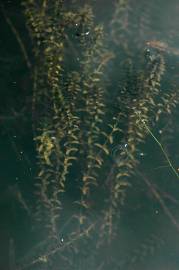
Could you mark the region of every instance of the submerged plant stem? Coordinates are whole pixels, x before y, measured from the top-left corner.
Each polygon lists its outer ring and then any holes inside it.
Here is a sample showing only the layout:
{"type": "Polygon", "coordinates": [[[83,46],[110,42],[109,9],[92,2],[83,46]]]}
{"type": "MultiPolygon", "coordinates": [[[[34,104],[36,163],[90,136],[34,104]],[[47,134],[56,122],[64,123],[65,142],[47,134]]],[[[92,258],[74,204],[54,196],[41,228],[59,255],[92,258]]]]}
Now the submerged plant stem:
{"type": "Polygon", "coordinates": [[[141,120],[144,125],[144,126],[149,133],[152,137],[156,143],[157,143],[161,150],[166,160],[169,165],[169,166],[177,178],[179,179],[179,175],[173,165],[170,159],[167,154],[162,145],[159,141],[155,136],[148,126],[146,124],[144,120],[145,119],[141,119],[140,114],[139,116],[141,120]]]}
{"type": "Polygon", "coordinates": [[[31,69],[32,65],[31,63],[28,55],[24,44],[18,32],[13,24],[11,20],[6,13],[3,5],[1,4],[0,6],[4,17],[11,30],[15,36],[16,39],[19,45],[25,61],[28,68],[29,69],[31,69]]]}

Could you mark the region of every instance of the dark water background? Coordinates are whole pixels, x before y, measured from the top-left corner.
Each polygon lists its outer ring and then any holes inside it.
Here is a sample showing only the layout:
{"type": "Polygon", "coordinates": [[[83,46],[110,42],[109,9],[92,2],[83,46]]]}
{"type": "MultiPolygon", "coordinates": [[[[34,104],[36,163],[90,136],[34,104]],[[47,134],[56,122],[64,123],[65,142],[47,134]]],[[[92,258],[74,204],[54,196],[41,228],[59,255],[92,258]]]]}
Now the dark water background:
{"type": "MultiPolygon", "coordinates": [[[[1,31],[0,48],[0,161],[0,270],[9,270],[9,260],[11,248],[16,251],[16,257],[19,257],[31,244],[31,239],[29,239],[29,231],[30,217],[18,199],[19,194],[23,195],[27,204],[33,204],[34,197],[33,192],[33,187],[37,170],[35,146],[34,147],[31,114],[31,107],[32,85],[30,72],[27,67],[16,39],[3,15],[1,8],[0,27],[1,31]]],[[[121,223],[122,233],[126,237],[121,237],[121,241],[124,251],[130,249],[126,239],[129,238],[134,247],[139,237],[142,239],[150,230],[160,232],[162,236],[166,236],[168,245],[161,249],[161,253],[145,265],[143,269],[169,270],[179,269],[179,242],[178,231],[172,226],[163,213],[162,210],[155,200],[151,206],[150,193],[148,198],[142,196],[137,199],[143,209],[136,214],[130,208],[121,223]],[[153,216],[154,212],[156,217],[153,221],[149,215],[153,216]],[[147,207],[150,202],[150,209],[147,207]]],[[[175,1],[156,1],[156,9],[152,19],[152,26],[149,32],[146,33],[146,40],[152,40],[154,30],[155,32],[155,38],[169,42],[172,38],[172,46],[179,49],[179,4],[177,0],[175,1]]],[[[175,198],[179,197],[179,186],[172,173],[168,168],[158,168],[166,164],[158,147],[150,137],[141,153],[141,160],[149,175],[154,178],[156,182],[168,183],[167,179],[171,178],[171,184],[168,188],[172,193],[175,198]]],[[[3,1],[4,8],[27,45],[29,41],[24,19],[21,12],[20,1],[3,1]]],[[[113,12],[113,1],[103,0],[93,2],[97,22],[103,22],[107,30],[110,31],[108,22],[113,12]]],[[[172,139],[170,148],[171,152],[171,157],[176,167],[179,166],[179,144],[178,140],[179,132],[178,118],[179,114],[177,111],[172,120],[171,129],[172,139]]],[[[179,69],[179,56],[170,56],[167,61],[168,67],[167,75],[170,79],[170,71],[173,65],[179,69]]],[[[179,201],[175,204],[170,201],[169,204],[179,223],[179,201]]],[[[160,126],[156,130],[156,134],[160,136],[160,126]]],[[[27,47],[27,51],[31,54],[31,46],[27,47]]],[[[74,199],[69,197],[69,201],[74,199]]],[[[140,0],[137,4],[140,6],[140,0]]]]}

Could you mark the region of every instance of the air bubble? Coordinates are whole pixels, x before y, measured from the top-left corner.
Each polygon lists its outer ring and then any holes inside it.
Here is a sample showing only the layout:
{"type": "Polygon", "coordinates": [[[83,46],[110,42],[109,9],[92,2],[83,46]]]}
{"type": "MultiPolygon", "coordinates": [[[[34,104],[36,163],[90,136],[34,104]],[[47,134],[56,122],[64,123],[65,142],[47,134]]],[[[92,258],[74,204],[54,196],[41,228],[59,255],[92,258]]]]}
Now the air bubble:
{"type": "Polygon", "coordinates": [[[61,244],[62,243],[64,242],[64,238],[62,237],[60,240],[61,244]]]}

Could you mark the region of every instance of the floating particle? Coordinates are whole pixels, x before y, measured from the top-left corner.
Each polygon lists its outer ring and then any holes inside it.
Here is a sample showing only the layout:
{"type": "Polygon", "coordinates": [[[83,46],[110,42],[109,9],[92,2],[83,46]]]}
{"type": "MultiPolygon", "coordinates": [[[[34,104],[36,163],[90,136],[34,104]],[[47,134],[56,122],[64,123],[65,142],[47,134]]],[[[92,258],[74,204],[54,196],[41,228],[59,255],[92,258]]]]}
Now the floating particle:
{"type": "Polygon", "coordinates": [[[61,244],[62,243],[64,242],[64,238],[62,237],[60,240],[61,244]]]}

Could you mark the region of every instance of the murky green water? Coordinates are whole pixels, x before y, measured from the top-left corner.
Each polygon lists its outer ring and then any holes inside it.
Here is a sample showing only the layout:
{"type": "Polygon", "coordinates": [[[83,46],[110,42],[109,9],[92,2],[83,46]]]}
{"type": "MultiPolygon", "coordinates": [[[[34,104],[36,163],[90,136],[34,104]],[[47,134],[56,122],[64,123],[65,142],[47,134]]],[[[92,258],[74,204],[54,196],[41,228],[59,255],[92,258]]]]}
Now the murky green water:
{"type": "Polygon", "coordinates": [[[46,1],[27,1],[27,8],[35,21],[36,16],[43,22],[40,29],[38,24],[32,27],[27,12],[25,17],[20,1],[5,1],[1,7],[0,76],[1,93],[0,106],[0,211],[0,270],[23,269],[126,269],[139,269],[174,270],[179,268],[179,213],[178,169],[179,147],[178,139],[179,133],[178,121],[179,83],[178,77],[179,59],[177,52],[179,50],[178,17],[179,6],[177,2],[159,1],[101,1],[66,1],[62,9],[53,7],[59,3],[55,0],[50,3],[46,1]],[[41,217],[41,223],[36,222],[41,217]]]}

